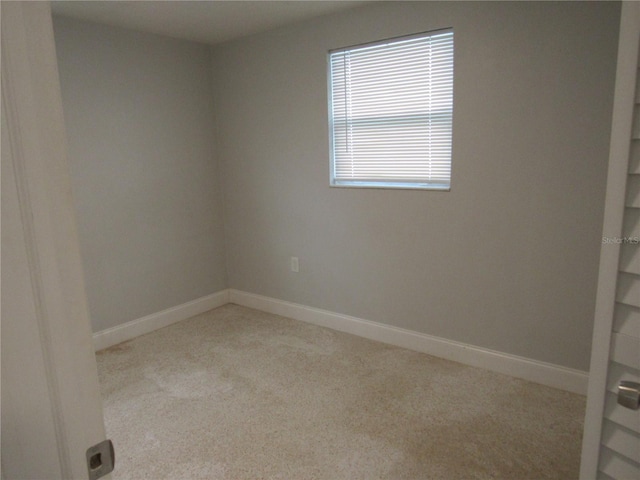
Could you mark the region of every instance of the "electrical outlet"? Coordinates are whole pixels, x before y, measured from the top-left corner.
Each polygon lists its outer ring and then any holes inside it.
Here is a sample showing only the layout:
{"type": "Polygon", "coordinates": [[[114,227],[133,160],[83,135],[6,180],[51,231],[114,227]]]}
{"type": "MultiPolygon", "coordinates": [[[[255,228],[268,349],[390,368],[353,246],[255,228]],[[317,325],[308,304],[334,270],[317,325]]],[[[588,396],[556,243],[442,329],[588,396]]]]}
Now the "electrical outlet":
{"type": "Polygon", "coordinates": [[[298,257],[291,257],[290,262],[291,271],[296,273],[299,272],[299,261],[298,257]]]}

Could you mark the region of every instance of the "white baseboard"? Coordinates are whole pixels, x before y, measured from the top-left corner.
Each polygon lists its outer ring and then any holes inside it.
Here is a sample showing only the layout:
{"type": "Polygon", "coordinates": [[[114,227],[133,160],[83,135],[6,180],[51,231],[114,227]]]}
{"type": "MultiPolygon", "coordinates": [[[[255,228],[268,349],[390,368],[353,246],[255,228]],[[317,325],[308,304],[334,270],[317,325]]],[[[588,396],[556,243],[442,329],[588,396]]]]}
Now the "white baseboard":
{"type": "Polygon", "coordinates": [[[588,380],[588,372],[573,369],[492,350],[358,318],[232,289],[227,289],[115,327],[95,333],[93,337],[95,350],[98,351],[164,327],[229,303],[234,303],[243,306],[352,334],[373,340],[405,348],[468,365],[489,370],[579,394],[586,395],[588,380]]]}
{"type": "Polygon", "coordinates": [[[229,303],[229,290],[227,289],[159,312],[95,333],[93,337],[95,352],[123,342],[183,320],[229,303]]]}
{"type": "Polygon", "coordinates": [[[405,348],[472,366],[489,370],[571,392],[586,395],[588,379],[588,372],[573,369],[478,347],[392,326],[382,324],[258,295],[229,289],[229,301],[239,305],[275,314],[405,348]]]}

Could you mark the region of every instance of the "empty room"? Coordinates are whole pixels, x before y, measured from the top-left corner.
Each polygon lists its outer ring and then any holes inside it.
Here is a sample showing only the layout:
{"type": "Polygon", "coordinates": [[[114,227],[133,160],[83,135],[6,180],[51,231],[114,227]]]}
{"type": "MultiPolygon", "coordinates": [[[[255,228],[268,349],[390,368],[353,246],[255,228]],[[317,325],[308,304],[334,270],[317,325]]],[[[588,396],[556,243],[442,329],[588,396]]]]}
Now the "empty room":
{"type": "MultiPolygon", "coordinates": [[[[44,346],[42,382],[58,474],[41,478],[63,478],[84,467],[91,479],[110,474],[113,479],[564,479],[631,478],[640,470],[640,415],[635,403],[640,395],[639,148],[629,147],[640,131],[622,128],[623,174],[611,167],[624,90],[622,58],[632,57],[635,76],[638,46],[626,48],[625,6],[620,2],[245,1],[87,2],[55,1],[50,6],[21,6],[25,33],[45,25],[32,40],[3,14],[3,36],[21,39],[27,56],[3,46],[3,70],[27,77],[39,64],[55,81],[20,82],[3,73],[3,124],[21,126],[2,130],[12,160],[3,163],[3,218],[14,222],[4,198],[15,193],[24,240],[3,231],[3,267],[6,245],[24,245],[30,275],[38,328],[31,333],[44,346]],[[39,124],[57,124],[59,169],[40,176],[26,162],[30,149],[13,147],[39,124]],[[67,185],[68,243],[55,240],[51,253],[38,241],[57,221],[40,222],[49,202],[35,190],[44,184],[67,185]],[[66,324],[72,336],[49,323],[53,290],[63,288],[76,271],[66,324]],[[44,92],[56,102],[57,120],[49,121],[38,101],[23,103],[36,112],[28,123],[19,112],[22,87],[44,92]],[[70,257],[57,283],[48,255],[70,257]],[[96,427],[84,433],[79,413],[94,418],[96,427]],[[594,321],[611,303],[611,321],[594,321]],[[625,205],[612,212],[618,190],[625,205]],[[62,373],[64,362],[82,366],[62,373]],[[67,408],[65,394],[79,404],[67,408]]],[[[4,302],[18,295],[3,268],[2,419],[3,478],[40,478],[36,465],[21,470],[30,435],[46,440],[34,425],[23,431],[29,387],[36,399],[37,381],[26,387],[12,368],[21,354],[4,302]]]]}

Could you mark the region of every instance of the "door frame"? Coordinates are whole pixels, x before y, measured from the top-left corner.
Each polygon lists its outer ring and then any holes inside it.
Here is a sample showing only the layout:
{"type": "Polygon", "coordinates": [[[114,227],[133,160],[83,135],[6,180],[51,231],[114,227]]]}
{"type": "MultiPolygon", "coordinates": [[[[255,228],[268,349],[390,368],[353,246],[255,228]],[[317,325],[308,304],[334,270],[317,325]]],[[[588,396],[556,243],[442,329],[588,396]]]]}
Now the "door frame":
{"type": "Polygon", "coordinates": [[[618,269],[621,248],[619,242],[605,242],[604,238],[619,238],[622,234],[624,209],[631,137],[638,61],[640,30],[640,2],[626,1],[622,3],[610,148],[603,226],[603,242],[601,249],[589,378],[581,461],[580,480],[595,479],[597,476],[605,399],[607,375],[609,362],[613,323],[618,269]]]}
{"type": "Polygon", "coordinates": [[[3,2],[1,6],[2,98],[2,436],[2,478],[88,478],[86,450],[105,439],[103,412],[82,270],[68,162],[66,139],[50,6],[49,2],[3,2]]]}

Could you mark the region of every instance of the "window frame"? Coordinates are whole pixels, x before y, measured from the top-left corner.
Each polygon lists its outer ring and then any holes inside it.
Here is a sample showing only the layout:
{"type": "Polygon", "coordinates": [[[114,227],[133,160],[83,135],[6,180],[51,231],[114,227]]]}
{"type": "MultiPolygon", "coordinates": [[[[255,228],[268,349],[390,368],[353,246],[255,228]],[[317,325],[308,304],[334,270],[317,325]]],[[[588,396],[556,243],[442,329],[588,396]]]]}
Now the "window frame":
{"type": "Polygon", "coordinates": [[[327,52],[328,121],[329,131],[330,167],[330,187],[340,188],[391,189],[400,189],[438,191],[451,191],[453,152],[453,117],[454,103],[453,99],[454,91],[454,61],[455,57],[454,44],[454,27],[447,27],[438,29],[399,36],[332,49],[327,52]],[[451,69],[451,121],[449,133],[449,154],[448,163],[449,169],[447,182],[426,182],[418,180],[399,180],[389,177],[372,180],[353,180],[336,177],[334,109],[334,79],[332,65],[332,55],[344,52],[400,42],[413,39],[430,37],[445,33],[451,33],[451,60],[452,64],[451,69]]]}

